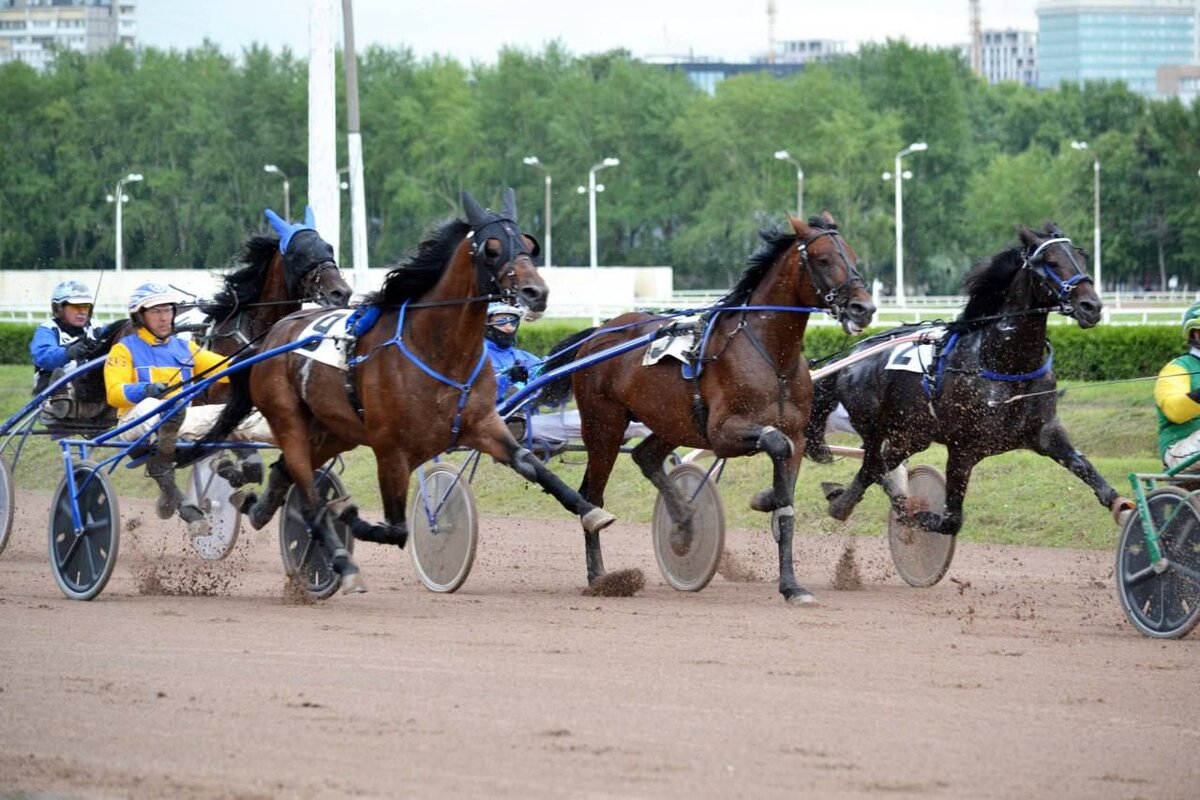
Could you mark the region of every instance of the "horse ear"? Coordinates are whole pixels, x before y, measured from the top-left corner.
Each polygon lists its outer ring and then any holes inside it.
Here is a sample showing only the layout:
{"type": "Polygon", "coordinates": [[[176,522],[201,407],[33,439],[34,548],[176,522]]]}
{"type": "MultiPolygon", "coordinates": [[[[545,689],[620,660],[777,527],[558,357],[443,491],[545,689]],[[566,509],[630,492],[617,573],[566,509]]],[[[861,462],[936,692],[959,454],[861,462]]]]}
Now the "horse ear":
{"type": "Polygon", "coordinates": [[[808,227],[802,220],[788,213],[787,218],[792,228],[797,235],[802,237],[807,235],[808,227]]]}
{"type": "Polygon", "coordinates": [[[271,209],[267,208],[265,211],[265,215],[271,225],[278,234],[282,237],[290,233],[291,226],[271,209]]]}
{"type": "Polygon", "coordinates": [[[1039,234],[1021,223],[1015,226],[1018,237],[1024,245],[1031,247],[1035,247],[1041,243],[1041,238],[1039,234]]]}
{"type": "Polygon", "coordinates": [[[510,220],[515,222],[517,218],[515,195],[515,190],[510,186],[506,191],[504,197],[503,212],[503,216],[510,220]]]}
{"type": "Polygon", "coordinates": [[[837,228],[837,223],[831,212],[827,209],[823,209],[819,216],[823,220],[833,228],[837,228]]]}
{"type": "Polygon", "coordinates": [[[315,231],[316,229],[315,215],[311,206],[307,205],[305,207],[305,219],[304,223],[306,227],[310,228],[315,231]]]}
{"type": "Polygon", "coordinates": [[[1047,220],[1044,227],[1044,230],[1047,236],[1054,237],[1065,237],[1064,233],[1057,223],[1051,220],[1047,220]]]}
{"type": "Polygon", "coordinates": [[[487,214],[483,208],[465,188],[462,192],[462,203],[467,216],[468,223],[474,228],[487,223],[487,214]]]}

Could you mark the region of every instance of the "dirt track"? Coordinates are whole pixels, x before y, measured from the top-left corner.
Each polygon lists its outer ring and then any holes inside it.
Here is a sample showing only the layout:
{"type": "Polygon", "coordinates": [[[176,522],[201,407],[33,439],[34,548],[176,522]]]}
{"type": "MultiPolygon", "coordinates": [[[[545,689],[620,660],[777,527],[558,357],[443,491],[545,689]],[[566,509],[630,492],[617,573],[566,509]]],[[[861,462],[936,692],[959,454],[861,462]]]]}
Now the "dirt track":
{"type": "Polygon", "coordinates": [[[20,494],[13,538],[0,560],[0,793],[42,791],[65,797],[290,797],[500,796],[641,797],[1052,797],[1193,798],[1200,795],[1199,639],[1158,643],[1141,637],[1126,623],[1113,594],[1110,553],[979,546],[963,541],[947,580],[931,590],[910,590],[892,574],[884,540],[858,540],[856,561],[866,588],[841,592],[830,587],[846,542],[838,536],[801,537],[796,548],[799,577],[819,598],[817,607],[786,607],[775,590],[775,548],[767,532],[730,534],[735,572],[758,579],[735,582],[719,576],[700,594],[675,593],[658,576],[645,527],[621,524],[604,538],[608,567],[644,569],[647,587],[634,598],[584,598],[582,540],[573,521],[484,518],[476,569],[458,595],[436,596],[419,587],[406,553],[361,544],[358,556],[371,592],[312,605],[287,602],[274,528],[244,535],[230,560],[203,569],[185,555],[182,527],[158,522],[146,502],[121,501],[126,528],[116,573],[103,595],[89,604],[65,600],[47,566],[43,495],[20,494]],[[186,596],[142,593],[165,589],[191,592],[186,596]]]}

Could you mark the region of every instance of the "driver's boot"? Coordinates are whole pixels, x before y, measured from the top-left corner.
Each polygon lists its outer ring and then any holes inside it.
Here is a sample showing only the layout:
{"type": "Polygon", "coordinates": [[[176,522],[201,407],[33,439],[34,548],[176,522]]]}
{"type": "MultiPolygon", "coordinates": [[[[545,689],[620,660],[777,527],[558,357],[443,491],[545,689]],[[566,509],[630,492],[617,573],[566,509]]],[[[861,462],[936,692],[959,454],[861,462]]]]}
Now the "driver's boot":
{"type": "Polygon", "coordinates": [[[157,483],[159,490],[159,496],[156,502],[156,514],[161,519],[171,519],[184,503],[184,496],[177,486],[174,475],[174,467],[170,464],[156,463],[158,459],[146,465],[146,474],[157,483]]]}

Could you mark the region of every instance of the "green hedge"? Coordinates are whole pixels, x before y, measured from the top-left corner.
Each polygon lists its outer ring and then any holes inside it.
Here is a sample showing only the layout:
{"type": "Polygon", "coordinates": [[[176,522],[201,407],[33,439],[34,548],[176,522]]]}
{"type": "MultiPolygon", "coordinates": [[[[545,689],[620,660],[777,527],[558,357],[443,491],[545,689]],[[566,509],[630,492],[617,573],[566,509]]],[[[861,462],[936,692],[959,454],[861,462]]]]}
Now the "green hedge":
{"type": "MultiPolygon", "coordinates": [[[[1099,327],[1083,331],[1075,325],[1054,325],[1049,327],[1049,337],[1054,349],[1056,374],[1059,379],[1100,381],[1152,376],[1172,357],[1184,351],[1182,337],[1177,326],[1147,326],[1099,327]]],[[[519,342],[521,347],[539,355],[545,355],[562,338],[586,326],[586,322],[578,320],[540,320],[535,323],[525,323],[520,327],[519,342]]],[[[36,326],[16,323],[0,323],[0,364],[31,364],[29,342],[36,326]]],[[[858,340],[844,335],[840,328],[832,326],[812,326],[806,332],[805,351],[810,359],[823,357],[840,351],[858,340]]],[[[867,332],[873,333],[884,329],[880,328],[867,332]]]]}

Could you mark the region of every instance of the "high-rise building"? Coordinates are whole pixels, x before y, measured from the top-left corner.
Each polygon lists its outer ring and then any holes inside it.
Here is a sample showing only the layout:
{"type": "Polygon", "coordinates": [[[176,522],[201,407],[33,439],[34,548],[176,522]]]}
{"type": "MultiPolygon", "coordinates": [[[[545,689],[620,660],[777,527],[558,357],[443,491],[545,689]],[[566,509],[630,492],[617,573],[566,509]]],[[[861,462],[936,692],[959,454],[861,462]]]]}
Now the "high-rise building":
{"type": "Polygon", "coordinates": [[[1037,52],[1038,88],[1057,88],[1061,83],[1100,80],[1124,81],[1133,91],[1150,98],[1162,97],[1157,87],[1156,73],[1159,68],[1194,64],[1198,62],[1200,2],[1196,0],[1040,0],[1036,10],[1039,22],[1037,52]]]}
{"type": "Polygon", "coordinates": [[[52,58],[55,50],[71,50],[83,52],[99,52],[118,44],[132,47],[136,42],[136,0],[0,0],[0,63],[19,60],[41,70],[52,58]]]}
{"type": "Polygon", "coordinates": [[[1036,86],[1038,77],[1037,60],[1037,32],[1007,29],[1003,30],[982,30],[980,37],[981,74],[991,85],[1003,82],[1017,82],[1027,86],[1036,86]]]}

